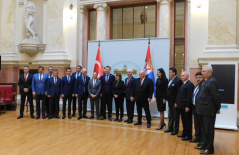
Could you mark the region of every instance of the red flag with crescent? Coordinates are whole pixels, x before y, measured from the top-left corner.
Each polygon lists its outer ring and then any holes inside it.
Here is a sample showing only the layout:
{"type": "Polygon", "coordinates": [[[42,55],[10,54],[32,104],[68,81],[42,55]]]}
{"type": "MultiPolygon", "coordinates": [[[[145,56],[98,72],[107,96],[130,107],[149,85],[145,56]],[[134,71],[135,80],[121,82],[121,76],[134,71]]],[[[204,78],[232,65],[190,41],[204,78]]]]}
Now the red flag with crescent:
{"type": "Polygon", "coordinates": [[[100,46],[98,46],[98,50],[97,54],[94,68],[94,72],[97,72],[98,74],[98,79],[101,78],[99,77],[103,75],[103,68],[101,59],[100,46]]]}

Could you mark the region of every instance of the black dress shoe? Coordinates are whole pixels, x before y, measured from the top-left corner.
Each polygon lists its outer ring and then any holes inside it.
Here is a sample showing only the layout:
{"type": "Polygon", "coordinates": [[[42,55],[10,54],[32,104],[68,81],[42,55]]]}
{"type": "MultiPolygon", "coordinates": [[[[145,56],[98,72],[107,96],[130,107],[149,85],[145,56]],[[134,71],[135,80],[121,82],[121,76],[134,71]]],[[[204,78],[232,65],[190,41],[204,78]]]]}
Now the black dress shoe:
{"type": "Polygon", "coordinates": [[[156,130],[160,130],[163,129],[164,126],[166,126],[165,122],[163,125],[162,125],[158,128],[156,128],[156,130]]]}
{"type": "Polygon", "coordinates": [[[32,113],[31,118],[35,118],[33,114],[32,113]]]}
{"type": "Polygon", "coordinates": [[[40,117],[41,116],[37,116],[36,119],[39,119],[40,117]]]}
{"type": "Polygon", "coordinates": [[[65,115],[63,115],[62,119],[65,119],[65,115]]]}
{"type": "Polygon", "coordinates": [[[49,115],[48,119],[52,119],[52,117],[53,116],[49,115]]]}
{"type": "Polygon", "coordinates": [[[46,116],[44,115],[43,114],[42,119],[46,119],[46,116]]]}
{"type": "Polygon", "coordinates": [[[82,116],[80,116],[76,119],[78,120],[82,119],[82,116]]]}
{"type": "Polygon", "coordinates": [[[141,122],[137,122],[133,125],[141,125],[143,123],[141,122]]]}
{"type": "Polygon", "coordinates": [[[123,122],[128,122],[130,120],[128,119],[127,119],[123,122]]]}
{"type": "Polygon", "coordinates": [[[122,122],[122,118],[121,118],[117,121],[122,122]]]}
{"type": "Polygon", "coordinates": [[[23,118],[23,116],[21,115],[16,118],[19,119],[23,118]]]}
{"type": "Polygon", "coordinates": [[[118,118],[115,118],[114,121],[118,121],[118,118]]]}
{"type": "Polygon", "coordinates": [[[198,138],[196,138],[189,141],[190,142],[200,142],[200,139],[198,138]]]}
{"type": "Polygon", "coordinates": [[[90,116],[89,119],[93,119],[94,117],[95,116],[90,116]]]}
{"type": "Polygon", "coordinates": [[[68,118],[71,119],[73,117],[70,115],[68,115],[68,118]]]}
{"type": "Polygon", "coordinates": [[[56,118],[59,119],[60,119],[59,115],[57,115],[56,118]]]}
{"type": "Polygon", "coordinates": [[[83,118],[89,118],[85,115],[83,115],[83,118]]]}
{"type": "Polygon", "coordinates": [[[169,133],[174,131],[172,129],[168,129],[163,132],[165,133],[169,133]]]}
{"type": "Polygon", "coordinates": [[[133,120],[130,120],[126,123],[130,124],[133,123],[133,120]]]}
{"type": "Polygon", "coordinates": [[[100,120],[102,120],[106,119],[106,117],[101,117],[100,120]]]}
{"type": "Polygon", "coordinates": [[[204,146],[200,145],[193,148],[200,150],[205,150],[206,148],[204,146]]]}
{"type": "Polygon", "coordinates": [[[182,138],[183,141],[187,141],[192,139],[192,137],[189,137],[187,136],[182,138]]]}
{"type": "Polygon", "coordinates": [[[75,113],[73,113],[72,116],[73,118],[75,115],[75,113]]]}
{"type": "Polygon", "coordinates": [[[200,152],[200,154],[214,154],[214,151],[211,151],[207,149],[204,151],[200,152]]]}
{"type": "Polygon", "coordinates": [[[176,136],[178,137],[186,137],[182,134],[178,135],[176,136]]]}
{"type": "Polygon", "coordinates": [[[112,121],[112,117],[107,118],[111,121],[112,121]]]}
{"type": "Polygon", "coordinates": [[[174,131],[170,134],[173,135],[177,135],[179,133],[176,131],[174,131]]]}
{"type": "Polygon", "coordinates": [[[147,123],[147,128],[150,128],[151,127],[151,123],[147,123]]]}

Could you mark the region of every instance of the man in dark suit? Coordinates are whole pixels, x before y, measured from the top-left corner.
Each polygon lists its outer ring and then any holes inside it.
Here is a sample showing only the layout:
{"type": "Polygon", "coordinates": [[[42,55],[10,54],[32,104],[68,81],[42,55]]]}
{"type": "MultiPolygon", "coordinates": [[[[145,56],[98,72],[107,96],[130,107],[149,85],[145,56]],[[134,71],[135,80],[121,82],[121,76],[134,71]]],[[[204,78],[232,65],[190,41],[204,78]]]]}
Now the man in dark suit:
{"type": "Polygon", "coordinates": [[[133,82],[134,84],[135,79],[132,75],[133,73],[131,69],[129,69],[128,68],[127,73],[128,78],[125,79],[125,93],[126,103],[127,113],[128,119],[123,122],[125,122],[130,123],[128,124],[133,123],[134,111],[134,109],[135,101],[131,101],[130,99],[132,92],[133,82]]]}
{"type": "MultiPolygon", "coordinates": [[[[50,116],[49,115],[49,108],[50,98],[46,97],[46,117],[50,116]]],[[[51,78],[52,76],[53,78],[53,68],[54,67],[50,66],[48,68],[48,79],[47,80],[51,78]]],[[[53,107],[53,109],[54,109],[54,108],[53,107]]]]}
{"type": "Polygon", "coordinates": [[[24,74],[20,75],[18,83],[20,89],[21,99],[20,114],[18,118],[17,119],[23,118],[23,115],[25,103],[26,96],[27,98],[27,99],[30,105],[30,112],[31,118],[34,118],[34,113],[33,115],[34,111],[33,104],[32,87],[32,79],[33,75],[31,74],[29,74],[29,68],[28,66],[24,66],[24,74]]]}
{"type": "Polygon", "coordinates": [[[82,69],[82,74],[79,76],[78,77],[75,83],[75,96],[78,97],[78,113],[79,115],[77,119],[80,120],[82,117],[82,104],[83,106],[83,118],[89,118],[86,115],[87,111],[87,107],[88,91],[88,83],[90,79],[89,75],[88,77],[87,75],[87,71],[84,67],[84,69],[82,69]]]}
{"type": "Polygon", "coordinates": [[[53,116],[54,113],[56,117],[56,118],[60,119],[59,114],[59,101],[61,93],[61,80],[58,76],[58,71],[59,70],[55,69],[53,71],[53,77],[50,78],[47,83],[47,92],[49,99],[50,97],[49,112],[49,118],[50,120],[53,116]],[[53,108],[54,106],[54,110],[53,112],[53,108]]]}
{"type": "Polygon", "coordinates": [[[101,120],[106,119],[106,106],[107,104],[108,114],[108,118],[111,122],[112,120],[112,101],[113,97],[112,90],[113,83],[115,80],[115,76],[111,74],[110,75],[111,68],[110,66],[106,66],[105,69],[105,74],[100,77],[101,83],[101,94],[102,98],[101,107],[101,116],[102,116],[101,120]]]}
{"type": "Polygon", "coordinates": [[[180,122],[176,122],[177,121],[179,121],[179,115],[181,115],[182,122],[183,124],[183,132],[180,136],[179,134],[178,137],[182,137],[182,140],[191,140],[192,138],[192,107],[192,97],[194,86],[188,79],[190,74],[184,71],[181,74],[181,79],[183,83],[181,87],[177,96],[175,104],[175,108],[178,109],[179,113],[178,115],[175,115],[175,120],[175,124],[177,124],[178,126],[176,127],[175,125],[175,128],[179,128],[179,123],[180,122]]]}
{"type": "Polygon", "coordinates": [[[91,114],[90,119],[94,118],[94,103],[96,106],[96,115],[98,120],[100,116],[99,109],[99,99],[101,88],[101,81],[97,79],[98,75],[97,71],[96,73],[95,71],[93,74],[93,79],[89,80],[88,87],[88,91],[90,96],[91,110],[91,114]]]}
{"type": "Polygon", "coordinates": [[[202,132],[203,136],[203,138],[205,141],[205,145],[200,148],[206,150],[199,153],[202,154],[213,154],[214,152],[214,136],[215,132],[214,125],[215,127],[216,113],[220,114],[220,109],[221,105],[219,93],[218,88],[219,88],[218,84],[216,80],[213,76],[213,70],[212,66],[208,65],[206,65],[202,67],[202,75],[205,80],[205,81],[201,86],[197,95],[196,100],[196,111],[198,115],[202,116],[204,126],[202,127],[204,131],[202,132]]]}
{"type": "Polygon", "coordinates": [[[174,106],[176,99],[178,93],[182,84],[182,81],[176,76],[177,74],[177,69],[175,67],[171,67],[169,70],[169,80],[167,94],[167,98],[169,110],[168,118],[169,117],[168,129],[163,132],[167,133],[171,132],[171,135],[177,135],[179,130],[179,125],[175,123],[179,123],[179,120],[175,120],[175,119],[179,119],[177,116],[176,118],[174,117],[178,115],[178,111],[174,106]]]}
{"type": "Polygon", "coordinates": [[[138,121],[133,125],[141,125],[142,123],[142,109],[143,107],[146,114],[147,124],[147,128],[150,128],[151,126],[151,116],[149,108],[149,102],[151,101],[154,90],[154,86],[153,81],[145,76],[145,72],[144,71],[140,71],[139,75],[140,77],[136,79],[135,79],[133,87],[132,86],[131,102],[136,101],[138,117],[138,121]]]}
{"type": "Polygon", "coordinates": [[[202,140],[201,135],[202,137],[201,130],[200,120],[198,113],[197,115],[195,107],[196,101],[195,103],[196,96],[199,90],[199,85],[203,82],[203,78],[201,72],[197,72],[195,75],[197,81],[197,85],[194,88],[192,99],[192,104],[193,102],[192,108],[192,112],[194,117],[193,121],[194,120],[195,135],[195,139],[188,141],[191,142],[200,142],[202,140]]]}
{"type": "Polygon", "coordinates": [[[47,90],[47,78],[48,78],[47,74],[43,74],[44,68],[43,66],[39,66],[38,69],[38,74],[34,74],[32,80],[32,89],[33,97],[36,96],[36,107],[37,115],[36,119],[39,119],[40,117],[40,99],[42,102],[42,118],[44,119],[46,118],[45,113],[45,106],[47,90]]]}
{"type": "MultiPolygon", "coordinates": [[[[75,78],[73,82],[73,86],[75,86],[75,83],[77,79],[81,74],[81,69],[83,68],[79,65],[77,65],[76,68],[76,72],[73,73],[72,76],[73,77],[75,78]]],[[[73,109],[72,116],[75,116],[76,108],[76,104],[77,98],[74,93],[72,97],[73,103],[73,109]]]]}
{"type": "Polygon", "coordinates": [[[71,112],[71,105],[73,90],[73,85],[75,78],[76,77],[71,76],[71,68],[67,68],[66,70],[67,74],[66,76],[62,77],[61,87],[61,91],[63,99],[63,108],[62,113],[63,115],[62,119],[64,119],[66,115],[65,110],[66,112],[66,103],[68,100],[68,118],[72,119],[71,112]]]}

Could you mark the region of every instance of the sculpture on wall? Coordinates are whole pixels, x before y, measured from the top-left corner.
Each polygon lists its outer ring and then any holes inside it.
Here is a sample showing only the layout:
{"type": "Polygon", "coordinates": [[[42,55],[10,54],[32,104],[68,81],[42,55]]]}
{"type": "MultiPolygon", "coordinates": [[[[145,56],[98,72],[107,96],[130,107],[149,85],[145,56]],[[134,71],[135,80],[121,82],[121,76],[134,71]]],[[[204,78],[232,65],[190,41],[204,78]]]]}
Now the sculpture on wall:
{"type": "Polygon", "coordinates": [[[21,53],[25,53],[29,55],[29,56],[33,56],[38,53],[40,52],[44,52],[45,50],[45,44],[41,44],[41,42],[39,38],[37,33],[32,29],[32,26],[34,22],[34,14],[36,13],[36,9],[34,3],[30,0],[25,0],[24,6],[25,10],[25,14],[24,18],[26,29],[27,29],[26,38],[22,40],[21,44],[19,45],[18,46],[19,52],[21,53]]]}
{"type": "Polygon", "coordinates": [[[35,35],[36,37],[35,33],[36,34],[31,27],[31,26],[33,23],[34,17],[33,17],[36,12],[35,6],[33,2],[30,1],[32,0],[27,0],[27,1],[24,6],[25,6],[25,24],[28,31],[32,36],[34,40],[36,38],[35,35]]]}

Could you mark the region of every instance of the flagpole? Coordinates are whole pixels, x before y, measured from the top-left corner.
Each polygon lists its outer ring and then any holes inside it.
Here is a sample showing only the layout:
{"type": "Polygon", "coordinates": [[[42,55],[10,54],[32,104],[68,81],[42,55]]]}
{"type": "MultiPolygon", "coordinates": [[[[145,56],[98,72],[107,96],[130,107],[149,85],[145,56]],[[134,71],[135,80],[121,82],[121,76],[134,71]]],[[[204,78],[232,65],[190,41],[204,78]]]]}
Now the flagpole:
{"type": "Polygon", "coordinates": [[[150,36],[149,39],[148,44],[150,44],[150,36]]]}
{"type": "Polygon", "coordinates": [[[100,39],[99,42],[98,46],[100,46],[100,39]]]}

